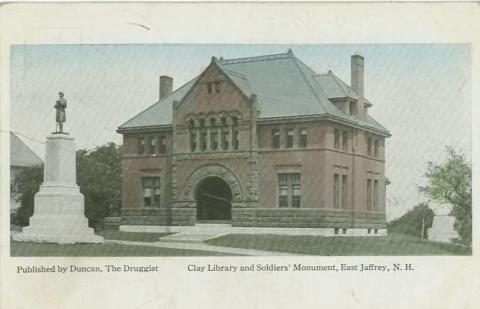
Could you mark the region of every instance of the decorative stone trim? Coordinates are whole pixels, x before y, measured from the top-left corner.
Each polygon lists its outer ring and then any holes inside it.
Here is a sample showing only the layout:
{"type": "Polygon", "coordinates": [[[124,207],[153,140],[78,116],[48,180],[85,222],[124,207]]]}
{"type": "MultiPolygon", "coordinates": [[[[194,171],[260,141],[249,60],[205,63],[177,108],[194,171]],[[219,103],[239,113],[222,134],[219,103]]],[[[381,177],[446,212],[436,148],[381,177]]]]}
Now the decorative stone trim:
{"type": "Polygon", "coordinates": [[[194,191],[198,184],[204,179],[208,177],[215,176],[220,178],[224,180],[229,186],[232,192],[232,201],[242,201],[244,195],[241,187],[240,182],[234,173],[229,169],[221,165],[206,165],[195,170],[189,177],[185,189],[184,196],[184,200],[191,201],[195,201],[194,191]]]}

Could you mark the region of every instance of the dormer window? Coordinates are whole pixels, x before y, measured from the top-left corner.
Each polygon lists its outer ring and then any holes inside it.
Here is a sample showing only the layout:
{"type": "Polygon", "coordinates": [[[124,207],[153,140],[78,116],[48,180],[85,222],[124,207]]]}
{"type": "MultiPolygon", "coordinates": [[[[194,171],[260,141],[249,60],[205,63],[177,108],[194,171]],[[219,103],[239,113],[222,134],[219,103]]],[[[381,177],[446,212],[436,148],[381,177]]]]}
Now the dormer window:
{"type": "Polygon", "coordinates": [[[349,103],[349,114],[352,115],[356,115],[356,103],[351,101],[349,103]]]}

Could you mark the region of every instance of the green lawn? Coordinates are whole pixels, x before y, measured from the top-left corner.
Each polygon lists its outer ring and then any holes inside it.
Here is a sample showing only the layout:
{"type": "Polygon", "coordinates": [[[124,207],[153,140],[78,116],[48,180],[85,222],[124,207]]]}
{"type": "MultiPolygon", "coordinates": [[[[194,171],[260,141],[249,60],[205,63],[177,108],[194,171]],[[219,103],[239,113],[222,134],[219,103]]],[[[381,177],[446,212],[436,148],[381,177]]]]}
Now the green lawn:
{"type": "Polygon", "coordinates": [[[382,237],[338,237],[304,236],[262,235],[244,235],[232,234],[217,238],[208,241],[207,244],[211,245],[262,250],[286,252],[297,253],[311,255],[334,256],[395,256],[428,255],[472,255],[471,248],[465,246],[425,241],[418,238],[397,235],[382,237]]]}
{"type": "Polygon", "coordinates": [[[63,257],[70,256],[82,256],[84,257],[99,256],[118,257],[123,256],[201,256],[224,255],[220,253],[191,250],[174,249],[154,247],[135,245],[109,244],[86,244],[64,245],[43,243],[17,242],[11,241],[11,256],[59,256],[63,257]]]}

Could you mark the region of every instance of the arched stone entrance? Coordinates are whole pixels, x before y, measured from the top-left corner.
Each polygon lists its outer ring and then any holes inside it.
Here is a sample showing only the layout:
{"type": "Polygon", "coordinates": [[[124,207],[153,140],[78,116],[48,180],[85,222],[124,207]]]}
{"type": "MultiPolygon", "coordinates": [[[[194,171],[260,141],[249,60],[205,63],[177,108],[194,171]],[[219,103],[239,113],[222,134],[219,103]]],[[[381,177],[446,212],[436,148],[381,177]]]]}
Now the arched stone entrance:
{"type": "Polygon", "coordinates": [[[231,220],[232,196],[232,192],[229,186],[222,178],[215,176],[211,176],[202,180],[197,186],[195,190],[195,199],[197,207],[197,220],[201,221],[204,220],[231,220]]]}
{"type": "Polygon", "coordinates": [[[236,175],[231,170],[224,166],[219,164],[210,164],[201,167],[193,171],[188,178],[183,195],[184,201],[192,201],[195,205],[197,209],[197,220],[231,220],[232,206],[241,204],[243,200],[243,191],[236,175]],[[224,211],[219,210],[224,208],[224,211]]]}

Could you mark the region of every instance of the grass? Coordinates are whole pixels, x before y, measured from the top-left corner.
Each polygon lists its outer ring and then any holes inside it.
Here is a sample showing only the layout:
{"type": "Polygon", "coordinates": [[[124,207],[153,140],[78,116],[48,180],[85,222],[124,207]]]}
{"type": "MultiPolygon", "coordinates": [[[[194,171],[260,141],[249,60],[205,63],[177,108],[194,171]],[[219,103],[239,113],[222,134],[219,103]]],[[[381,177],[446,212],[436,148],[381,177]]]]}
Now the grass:
{"type": "Polygon", "coordinates": [[[110,257],[137,256],[201,256],[224,255],[220,253],[192,250],[173,249],[147,246],[135,245],[109,244],[85,244],[63,245],[44,243],[22,242],[17,242],[11,241],[11,256],[15,256],[19,257],[26,256],[30,257],[33,256],[50,257],[54,256],[63,257],[73,256],[80,257],[94,257],[106,256],[110,257]]]}
{"type": "Polygon", "coordinates": [[[401,235],[397,235],[382,237],[338,237],[304,236],[262,235],[246,235],[232,234],[206,241],[210,245],[285,252],[297,253],[311,255],[334,256],[412,256],[445,255],[472,255],[471,248],[465,246],[426,241],[418,238],[401,235]]]}

